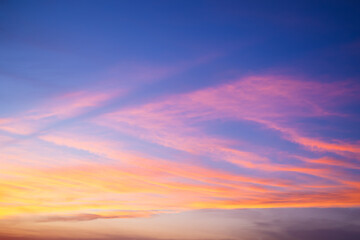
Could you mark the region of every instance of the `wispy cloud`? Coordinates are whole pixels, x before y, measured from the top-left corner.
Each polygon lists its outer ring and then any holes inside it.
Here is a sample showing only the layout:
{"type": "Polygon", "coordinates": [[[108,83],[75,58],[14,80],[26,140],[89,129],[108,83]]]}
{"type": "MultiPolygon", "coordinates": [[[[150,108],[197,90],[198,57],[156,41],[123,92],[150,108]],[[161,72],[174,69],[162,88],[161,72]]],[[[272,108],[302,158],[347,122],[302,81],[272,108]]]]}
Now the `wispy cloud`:
{"type": "Polygon", "coordinates": [[[66,214],[58,215],[60,214],[44,215],[45,214],[34,216],[27,216],[29,217],[24,216],[22,217],[24,220],[40,222],[51,222],[74,221],[87,221],[99,219],[108,219],[135,218],[150,217],[160,212],[158,211],[131,211],[106,211],[94,213],[86,213],[70,214],[66,214]]]}
{"type": "Polygon", "coordinates": [[[62,120],[76,116],[85,112],[92,108],[100,106],[110,99],[120,94],[119,91],[106,92],[82,91],[77,92],[73,92],[53,97],[53,98],[37,107],[19,115],[9,118],[5,118],[0,121],[0,129],[9,132],[19,134],[31,134],[37,130],[57,121],[62,120]]]}
{"type": "MultiPolygon", "coordinates": [[[[39,134],[29,141],[18,143],[4,150],[3,154],[5,167],[0,176],[0,191],[3,201],[0,205],[2,219],[27,213],[42,222],[64,222],[124,218],[143,218],[166,212],[210,208],[222,209],[290,207],[350,207],[359,205],[359,184],[355,173],[359,168],[358,159],[350,157],[359,153],[357,142],[330,138],[325,135],[315,134],[308,130],[305,124],[298,124],[298,120],[303,119],[336,117],[341,119],[350,117],[337,109],[357,98],[353,88],[349,89],[348,84],[338,83],[326,84],[275,76],[246,77],[233,82],[187,93],[168,96],[150,103],[114,110],[69,126],[39,134]],[[297,152],[285,148],[265,147],[256,142],[248,142],[246,133],[236,139],[223,135],[209,132],[207,126],[216,122],[220,125],[232,120],[246,126],[250,123],[255,124],[259,131],[273,131],[277,137],[288,144],[296,144],[297,152]]],[[[29,111],[17,118],[20,126],[30,121],[30,132],[36,130],[38,125],[54,120],[70,118],[103,104],[115,96],[107,92],[86,92],[80,91],[61,96],[36,109],[29,111]]],[[[2,119],[3,127],[9,125],[9,119],[2,119]]]]}

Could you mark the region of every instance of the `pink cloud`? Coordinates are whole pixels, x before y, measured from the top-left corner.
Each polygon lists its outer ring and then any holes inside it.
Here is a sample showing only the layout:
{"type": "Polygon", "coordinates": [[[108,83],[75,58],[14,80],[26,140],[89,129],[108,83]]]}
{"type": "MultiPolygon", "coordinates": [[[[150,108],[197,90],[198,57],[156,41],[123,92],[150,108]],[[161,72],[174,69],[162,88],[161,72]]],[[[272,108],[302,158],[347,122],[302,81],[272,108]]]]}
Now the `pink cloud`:
{"type": "Polygon", "coordinates": [[[122,132],[168,147],[188,152],[192,154],[209,156],[220,161],[227,161],[244,168],[260,169],[264,171],[277,171],[309,174],[327,179],[337,180],[333,163],[325,166],[303,163],[302,166],[294,166],[290,163],[286,164],[278,164],[263,156],[259,152],[255,153],[234,149],[231,145],[242,143],[232,141],[222,138],[207,135],[200,126],[209,120],[222,119],[252,121],[278,131],[285,139],[296,143],[311,151],[317,151],[341,153],[345,152],[358,153],[359,149],[357,142],[348,143],[338,140],[321,140],[307,133],[292,122],[299,118],[339,116],[346,116],[337,111],[337,107],[346,103],[357,97],[355,93],[354,87],[350,88],[351,83],[323,83],[288,79],[284,77],[266,76],[262,77],[250,77],[230,83],[185,94],[168,97],[156,102],[117,111],[103,116],[96,120],[98,124],[107,126],[122,132]]]}
{"type": "MultiPolygon", "coordinates": [[[[305,137],[297,125],[292,124],[296,118],[316,117],[345,116],[341,113],[336,111],[337,107],[356,98],[356,88],[350,83],[323,83],[288,79],[284,77],[267,76],[261,77],[250,77],[230,83],[193,92],[169,97],[157,102],[108,114],[99,120],[100,124],[107,124],[126,132],[130,132],[144,138],[148,136],[151,140],[170,147],[175,145],[179,148],[181,144],[188,144],[188,149],[202,143],[196,140],[189,142],[194,134],[198,136],[202,134],[192,126],[197,123],[215,119],[230,119],[252,121],[265,125],[282,133],[287,138],[297,143],[309,148],[338,152],[342,151],[359,152],[358,143],[347,143],[322,141],[313,137],[305,137]],[[172,142],[186,137],[187,141],[172,142]],[[181,129],[182,134],[178,134],[177,128],[181,129]]],[[[207,135],[207,144],[212,141],[215,146],[219,140],[209,140],[207,135]]]]}

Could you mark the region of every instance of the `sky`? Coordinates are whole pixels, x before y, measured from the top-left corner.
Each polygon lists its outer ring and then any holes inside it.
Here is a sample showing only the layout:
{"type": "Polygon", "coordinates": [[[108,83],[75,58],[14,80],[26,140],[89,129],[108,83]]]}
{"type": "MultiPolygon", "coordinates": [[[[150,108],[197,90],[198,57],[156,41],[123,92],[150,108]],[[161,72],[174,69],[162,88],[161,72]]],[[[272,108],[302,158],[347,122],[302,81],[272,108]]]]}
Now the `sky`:
{"type": "Polygon", "coordinates": [[[0,239],[7,240],[262,240],[355,240],[360,238],[360,6],[359,1],[259,1],[200,0],[188,1],[119,1],[1,0],[0,5],[0,239]]]}

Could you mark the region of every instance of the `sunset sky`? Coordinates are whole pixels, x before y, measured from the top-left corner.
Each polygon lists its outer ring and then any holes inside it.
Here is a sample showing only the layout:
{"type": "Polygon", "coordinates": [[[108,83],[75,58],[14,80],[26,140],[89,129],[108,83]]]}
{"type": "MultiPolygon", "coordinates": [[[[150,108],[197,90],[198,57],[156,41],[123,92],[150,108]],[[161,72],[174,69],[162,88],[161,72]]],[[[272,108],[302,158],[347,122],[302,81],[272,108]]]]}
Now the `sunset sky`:
{"type": "Polygon", "coordinates": [[[1,0],[0,5],[0,240],[304,240],[360,240],[360,1],[230,1],[226,0],[140,1],[1,0]]]}

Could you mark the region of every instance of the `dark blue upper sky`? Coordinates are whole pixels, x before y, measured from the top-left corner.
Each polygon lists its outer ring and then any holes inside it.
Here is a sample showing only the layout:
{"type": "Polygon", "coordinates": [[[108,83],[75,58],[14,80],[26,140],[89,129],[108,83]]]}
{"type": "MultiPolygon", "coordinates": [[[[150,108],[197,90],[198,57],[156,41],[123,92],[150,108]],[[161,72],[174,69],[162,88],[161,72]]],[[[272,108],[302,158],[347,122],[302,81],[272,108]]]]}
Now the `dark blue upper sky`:
{"type": "MultiPolygon", "coordinates": [[[[97,80],[98,74],[119,63],[140,62],[160,66],[165,64],[176,65],[213,57],[205,66],[199,67],[185,78],[181,76],[160,84],[165,91],[186,91],[216,82],[220,74],[222,79],[231,78],[239,74],[250,74],[269,71],[277,73],[288,73],[313,77],[320,81],[332,81],[342,79],[355,78],[359,76],[359,5],[358,1],[170,1],[2,1],[0,7],[1,54],[0,67],[4,81],[28,82],[32,86],[36,86],[45,91],[51,89],[71,87],[97,80]]],[[[17,88],[21,94],[32,94],[32,92],[9,83],[2,86],[2,92],[6,88],[17,88]]],[[[42,91],[38,89],[33,96],[38,96],[42,91]]]]}

